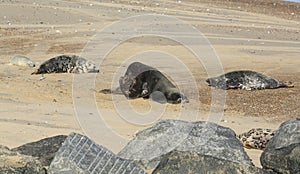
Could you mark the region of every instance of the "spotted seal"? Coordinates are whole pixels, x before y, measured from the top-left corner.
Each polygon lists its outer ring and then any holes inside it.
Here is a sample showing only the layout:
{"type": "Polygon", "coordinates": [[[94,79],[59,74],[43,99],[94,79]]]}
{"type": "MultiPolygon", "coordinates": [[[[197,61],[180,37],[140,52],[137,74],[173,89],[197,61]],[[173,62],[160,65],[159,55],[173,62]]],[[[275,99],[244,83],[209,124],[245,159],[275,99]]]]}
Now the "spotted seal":
{"type": "Polygon", "coordinates": [[[274,135],[276,132],[276,130],[259,128],[254,128],[246,132],[241,134],[237,136],[237,137],[243,145],[245,148],[254,149],[258,149],[263,150],[266,146],[267,144],[274,135]]]}
{"type": "Polygon", "coordinates": [[[120,77],[119,82],[119,86],[116,90],[110,91],[112,90],[105,89],[99,92],[106,93],[119,93],[120,90],[128,99],[143,98],[145,99],[150,98],[155,101],[160,103],[164,103],[169,102],[167,103],[177,104],[183,101],[188,103],[188,98],[184,95],[180,93],[179,89],[163,74],[157,69],[144,64],[139,62],[134,62],[128,66],[127,70],[124,75],[125,76],[120,77]]]}
{"type": "Polygon", "coordinates": [[[31,74],[37,74],[56,73],[85,73],[94,72],[98,72],[100,71],[96,69],[96,65],[90,61],[89,61],[84,58],[80,57],[76,55],[62,55],[55,57],[48,60],[41,64],[39,68],[34,72],[31,74]]]}
{"type": "Polygon", "coordinates": [[[253,71],[245,70],[241,70],[243,71],[235,71],[224,74],[217,77],[209,78],[206,81],[209,85],[210,86],[226,90],[229,89],[234,89],[255,90],[268,89],[283,88],[290,87],[294,87],[292,83],[290,82],[280,82],[277,80],[273,78],[257,72],[253,71]]]}
{"type": "Polygon", "coordinates": [[[35,67],[35,62],[33,61],[29,58],[25,56],[20,55],[16,55],[12,57],[11,56],[10,63],[11,65],[24,66],[31,67],[35,67]]]}

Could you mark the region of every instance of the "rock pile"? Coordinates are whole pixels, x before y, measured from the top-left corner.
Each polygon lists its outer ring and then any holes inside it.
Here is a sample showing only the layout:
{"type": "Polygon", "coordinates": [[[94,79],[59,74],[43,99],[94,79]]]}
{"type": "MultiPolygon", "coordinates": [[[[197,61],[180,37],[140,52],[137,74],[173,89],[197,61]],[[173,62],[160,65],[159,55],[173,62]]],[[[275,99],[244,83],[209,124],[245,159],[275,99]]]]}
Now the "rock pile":
{"type": "Polygon", "coordinates": [[[3,174],[45,174],[45,171],[41,163],[34,157],[20,154],[16,152],[12,151],[8,148],[4,146],[0,146],[0,173],[3,174]]]}
{"type": "Polygon", "coordinates": [[[43,166],[50,166],[50,164],[52,161],[56,153],[59,149],[67,137],[68,136],[62,135],[52,137],[43,139],[39,141],[26,144],[13,149],[12,150],[17,152],[21,154],[30,156],[35,157],[40,161],[43,166]]]}
{"type": "Polygon", "coordinates": [[[120,151],[118,155],[97,144],[87,137],[76,133],[71,133],[68,137],[64,136],[57,136],[26,144],[11,150],[4,146],[0,146],[0,174],[28,174],[81,173],[87,174],[92,173],[110,174],[129,173],[144,174],[146,170],[151,169],[153,174],[184,173],[190,174],[199,173],[231,173],[262,174],[280,173],[289,174],[300,173],[300,118],[289,120],[283,123],[276,132],[274,136],[267,145],[261,157],[262,169],[254,166],[244,150],[241,144],[232,130],[213,123],[205,122],[188,122],[176,120],[167,120],[161,121],[149,128],[139,132],[134,139],[129,142],[125,148],[120,151]]]}

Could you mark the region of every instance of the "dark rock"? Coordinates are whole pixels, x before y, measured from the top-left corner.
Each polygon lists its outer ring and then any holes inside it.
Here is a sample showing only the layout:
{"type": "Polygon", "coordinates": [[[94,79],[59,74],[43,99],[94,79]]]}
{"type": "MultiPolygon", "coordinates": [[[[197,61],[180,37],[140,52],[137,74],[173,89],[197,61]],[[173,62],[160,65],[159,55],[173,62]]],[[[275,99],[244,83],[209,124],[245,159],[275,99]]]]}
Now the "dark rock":
{"type": "Polygon", "coordinates": [[[63,135],[60,135],[56,136],[47,138],[34,142],[28,143],[26,144],[13,149],[11,150],[19,152],[21,154],[27,155],[30,156],[37,157],[38,159],[42,164],[44,166],[48,167],[53,159],[55,155],[55,154],[61,146],[67,136],[63,135]]]}
{"type": "Polygon", "coordinates": [[[276,132],[273,138],[270,140],[260,158],[263,168],[267,169],[271,169],[274,171],[279,173],[292,174],[300,173],[300,118],[296,118],[287,121],[282,124],[276,132]]]}
{"type": "Polygon", "coordinates": [[[197,173],[198,174],[205,174],[209,173],[218,174],[225,174],[223,173],[234,174],[271,174],[274,172],[267,171],[256,167],[251,165],[241,164],[209,156],[204,155],[200,155],[194,152],[185,152],[173,151],[163,156],[161,161],[157,168],[153,172],[153,174],[193,174],[197,173]]]}
{"type": "Polygon", "coordinates": [[[237,139],[235,134],[231,129],[223,127],[213,123],[207,122],[188,122],[177,120],[164,120],[147,129],[139,132],[133,140],[129,142],[125,148],[120,151],[118,155],[122,158],[132,160],[141,166],[147,169],[154,169],[158,164],[162,155],[166,154],[174,150],[180,151],[195,152],[199,154],[213,157],[230,161],[249,165],[253,165],[250,159],[247,155],[238,139],[237,139]]]}
{"type": "Polygon", "coordinates": [[[145,172],[134,164],[126,160],[117,157],[114,153],[103,147],[94,143],[92,140],[85,136],[75,133],[71,133],[67,138],[57,153],[49,168],[48,173],[51,174],[65,173],[68,174],[87,174],[91,173],[100,174],[109,174],[107,173],[116,174],[145,174],[145,172]]]}
{"type": "Polygon", "coordinates": [[[33,157],[20,154],[16,152],[12,151],[8,148],[0,145],[0,173],[3,174],[45,174],[46,172],[42,165],[37,159],[33,157]]]}

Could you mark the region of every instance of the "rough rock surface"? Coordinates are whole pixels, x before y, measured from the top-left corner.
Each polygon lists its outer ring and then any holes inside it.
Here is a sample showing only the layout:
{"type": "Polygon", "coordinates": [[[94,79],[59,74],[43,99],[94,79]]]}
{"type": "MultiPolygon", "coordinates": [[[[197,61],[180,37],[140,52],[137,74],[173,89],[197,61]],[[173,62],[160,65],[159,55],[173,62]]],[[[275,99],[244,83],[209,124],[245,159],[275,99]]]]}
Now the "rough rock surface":
{"type": "Polygon", "coordinates": [[[75,133],[71,133],[67,138],[57,153],[49,168],[48,173],[51,174],[65,173],[70,174],[106,174],[110,173],[115,174],[145,174],[145,172],[134,164],[126,160],[121,159],[114,154],[110,151],[103,147],[94,143],[92,140],[85,136],[75,133]]]}
{"type": "Polygon", "coordinates": [[[125,148],[120,151],[118,155],[122,158],[132,160],[141,166],[147,169],[152,169],[156,167],[160,160],[161,156],[173,150],[195,152],[199,154],[213,157],[230,161],[249,165],[253,165],[250,159],[247,155],[238,139],[237,139],[235,134],[231,129],[223,127],[213,123],[207,122],[188,122],[177,120],[164,120],[159,122],[150,128],[140,131],[133,140],[130,141],[125,148]]]}
{"type": "Polygon", "coordinates": [[[37,157],[40,162],[41,162],[43,166],[49,166],[55,155],[55,154],[61,146],[64,141],[67,137],[68,136],[62,135],[60,135],[56,136],[47,138],[34,142],[28,143],[13,149],[11,150],[19,152],[21,154],[27,155],[30,156],[37,157]]]}
{"type": "Polygon", "coordinates": [[[262,166],[267,169],[271,169],[279,173],[289,173],[291,174],[300,173],[300,118],[294,118],[296,119],[291,119],[281,124],[278,130],[275,134],[273,138],[270,140],[260,158],[262,166]]]}
{"type": "Polygon", "coordinates": [[[13,151],[9,150],[9,148],[0,145],[0,173],[3,174],[46,174],[45,170],[42,165],[36,158],[29,156],[23,155],[13,151]]]}
{"type": "Polygon", "coordinates": [[[157,168],[153,172],[153,174],[196,174],[194,173],[203,174],[211,173],[216,174],[222,174],[226,173],[231,174],[238,174],[242,173],[249,174],[271,174],[274,172],[267,171],[250,165],[242,164],[237,163],[213,157],[198,154],[194,152],[185,152],[173,151],[163,156],[161,161],[157,168]]]}

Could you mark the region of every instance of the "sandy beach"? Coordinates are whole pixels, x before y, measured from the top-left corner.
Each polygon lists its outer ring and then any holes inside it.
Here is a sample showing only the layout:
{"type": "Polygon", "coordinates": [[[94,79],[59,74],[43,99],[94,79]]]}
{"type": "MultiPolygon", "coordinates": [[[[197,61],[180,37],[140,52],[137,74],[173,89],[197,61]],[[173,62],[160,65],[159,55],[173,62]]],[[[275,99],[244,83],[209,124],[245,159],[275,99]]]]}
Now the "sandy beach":
{"type": "MultiPolygon", "coordinates": [[[[120,43],[109,52],[100,64],[100,74],[46,74],[42,80],[40,75],[30,75],[37,67],[33,68],[9,65],[10,57],[16,55],[25,55],[40,64],[48,59],[62,54],[91,55],[96,61],[103,50],[97,50],[97,45],[93,46],[93,40],[101,44],[111,41],[96,37],[104,28],[130,17],[138,15],[153,14],[174,17],[200,31],[209,42],[219,59],[223,72],[246,69],[260,72],[282,81],[292,81],[296,87],[257,91],[229,90],[220,97],[226,99],[221,112],[223,116],[217,119],[218,124],[231,128],[238,134],[254,128],[267,128],[276,129],[283,121],[300,116],[300,17],[300,4],[270,0],[253,1],[247,0],[210,1],[204,0],[172,1],[168,0],[142,1],[119,0],[115,1],[80,0],[47,1],[43,0],[37,2],[32,0],[19,1],[15,0],[3,0],[0,4],[0,132],[0,144],[13,148],[29,142],[56,135],[78,132],[96,138],[97,142],[117,153],[138,131],[149,127],[160,119],[181,119],[193,121],[207,121],[216,114],[210,110],[216,104],[212,99],[212,94],[219,92],[209,87],[205,81],[209,76],[206,65],[202,62],[185,46],[169,38],[150,35],[138,36],[120,43]],[[190,103],[182,105],[160,104],[142,99],[129,100],[130,107],[121,108],[129,103],[123,96],[98,93],[102,89],[116,87],[116,79],[126,71],[126,66],[134,61],[142,61],[157,68],[167,74],[184,92],[190,99],[190,103]],[[131,121],[128,116],[133,110],[145,117],[136,118],[137,122],[131,121]],[[81,78],[95,83],[92,86],[81,78]]],[[[259,158],[261,150],[246,150],[256,166],[260,166],[259,158]]],[[[109,35],[118,38],[118,33],[112,31],[109,35]]],[[[165,24],[165,31],[173,30],[165,24]]]]}

